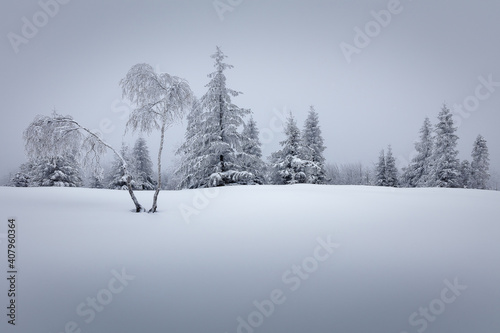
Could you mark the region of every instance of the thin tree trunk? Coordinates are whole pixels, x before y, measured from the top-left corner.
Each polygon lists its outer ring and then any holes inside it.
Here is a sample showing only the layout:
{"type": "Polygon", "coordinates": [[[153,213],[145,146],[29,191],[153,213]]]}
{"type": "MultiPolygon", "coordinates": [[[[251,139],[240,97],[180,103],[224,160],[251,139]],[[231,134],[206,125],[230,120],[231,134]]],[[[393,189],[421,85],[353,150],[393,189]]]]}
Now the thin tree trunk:
{"type": "Polygon", "coordinates": [[[132,189],[131,180],[132,176],[128,175],[128,171],[127,173],[126,181],[127,185],[128,191],[133,201],[136,208],[136,212],[140,212],[144,210],[138,201],[132,189]]]}
{"type": "MultiPolygon", "coordinates": [[[[222,96],[219,96],[219,127],[221,135],[221,141],[224,142],[225,142],[224,134],[223,119],[223,103],[222,96]]],[[[226,171],[224,157],[221,153],[220,158],[221,172],[225,172],[226,171]]]]}
{"type": "Polygon", "coordinates": [[[157,199],[160,191],[161,185],[161,158],[164,142],[164,136],[166,124],[166,120],[164,117],[161,130],[161,138],[159,150],[158,155],[158,180],[156,189],[154,195],[152,208],[148,211],[151,213],[155,213],[157,209],[157,199]]]}

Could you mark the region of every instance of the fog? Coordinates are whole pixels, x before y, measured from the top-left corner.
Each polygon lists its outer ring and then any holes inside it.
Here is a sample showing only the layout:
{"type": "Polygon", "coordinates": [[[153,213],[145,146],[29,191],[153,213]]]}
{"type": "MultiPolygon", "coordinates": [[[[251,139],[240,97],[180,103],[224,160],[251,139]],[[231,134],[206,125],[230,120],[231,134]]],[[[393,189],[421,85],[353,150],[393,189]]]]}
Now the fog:
{"type": "MultiPolygon", "coordinates": [[[[492,170],[500,170],[499,138],[500,72],[498,65],[500,46],[490,38],[500,31],[499,2],[442,1],[430,4],[422,1],[285,1],[108,1],[104,3],[95,1],[56,3],[48,1],[1,2],[2,41],[1,82],[2,99],[0,139],[3,143],[0,176],[15,171],[25,159],[22,132],[36,114],[50,114],[54,108],[60,113],[69,114],[87,126],[103,131],[105,139],[118,146],[122,140],[132,144],[137,135],[123,135],[129,107],[122,99],[119,82],[134,64],[145,62],[161,71],[187,79],[198,98],[203,95],[213,64],[210,56],[219,45],[235,68],[227,72],[228,86],[244,93],[233,100],[238,106],[251,109],[262,133],[263,151],[266,156],[278,149],[281,135],[282,114],[292,110],[301,127],[310,105],[314,105],[319,114],[326,147],[325,156],[330,163],[360,162],[366,165],[376,162],[379,151],[391,143],[400,167],[405,166],[412,156],[413,144],[426,115],[434,122],[443,102],[452,108],[458,128],[460,159],[470,158],[473,141],[481,133],[489,143],[492,170]]],[[[169,127],[163,164],[172,165],[173,151],[182,141],[186,122],[169,127]]],[[[155,133],[147,140],[153,153],[158,146],[159,137],[155,133]]]]}

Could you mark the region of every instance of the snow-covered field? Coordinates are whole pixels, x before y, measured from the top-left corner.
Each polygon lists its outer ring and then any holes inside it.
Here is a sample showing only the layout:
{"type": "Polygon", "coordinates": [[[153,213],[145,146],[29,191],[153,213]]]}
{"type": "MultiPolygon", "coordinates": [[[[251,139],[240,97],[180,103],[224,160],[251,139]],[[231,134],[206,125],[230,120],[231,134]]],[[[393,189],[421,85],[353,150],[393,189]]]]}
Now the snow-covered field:
{"type": "MultiPolygon", "coordinates": [[[[7,219],[13,217],[17,224],[17,275],[16,326],[7,324],[8,282],[4,277],[0,285],[0,299],[2,311],[1,332],[44,333],[77,332],[101,333],[124,332],[201,332],[366,333],[436,332],[471,333],[500,332],[500,192],[450,189],[399,189],[368,187],[296,185],[292,186],[250,186],[160,193],[158,214],[132,213],[133,204],[125,191],[97,190],[74,188],[0,188],[0,208],[2,212],[0,266],[3,276],[7,276],[7,219]]],[[[149,206],[152,200],[152,192],[138,192],[142,205],[149,206]]]]}

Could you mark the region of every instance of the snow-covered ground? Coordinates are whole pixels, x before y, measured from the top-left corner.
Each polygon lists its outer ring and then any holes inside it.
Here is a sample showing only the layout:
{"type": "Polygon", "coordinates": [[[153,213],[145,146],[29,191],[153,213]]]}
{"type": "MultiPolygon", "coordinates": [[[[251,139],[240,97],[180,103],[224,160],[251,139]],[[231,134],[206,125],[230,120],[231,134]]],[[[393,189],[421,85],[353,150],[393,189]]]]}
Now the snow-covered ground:
{"type": "MultiPolygon", "coordinates": [[[[0,227],[0,266],[3,276],[7,276],[7,219],[13,217],[17,224],[17,275],[16,327],[7,324],[8,282],[4,277],[0,283],[1,332],[46,333],[75,332],[103,333],[118,332],[202,332],[365,333],[437,332],[470,333],[499,332],[500,326],[500,192],[450,189],[398,189],[370,187],[297,185],[293,186],[250,186],[160,193],[158,214],[132,213],[133,204],[125,191],[97,190],[74,188],[0,188],[0,209],[3,215],[0,227]]],[[[138,197],[145,206],[151,205],[152,192],[138,192],[138,197]]]]}

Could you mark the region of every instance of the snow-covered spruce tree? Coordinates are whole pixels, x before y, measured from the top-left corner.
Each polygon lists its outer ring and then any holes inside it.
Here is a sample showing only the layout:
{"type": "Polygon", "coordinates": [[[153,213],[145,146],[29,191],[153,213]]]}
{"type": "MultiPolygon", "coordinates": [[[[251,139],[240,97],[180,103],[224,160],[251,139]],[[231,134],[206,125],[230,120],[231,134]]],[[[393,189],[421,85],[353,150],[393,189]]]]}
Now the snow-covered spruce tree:
{"type": "Polygon", "coordinates": [[[30,186],[64,187],[78,187],[82,186],[81,170],[73,154],[65,154],[61,156],[41,158],[32,161],[33,165],[30,177],[31,179],[30,186]]]}
{"type": "Polygon", "coordinates": [[[28,174],[21,172],[16,172],[12,178],[10,180],[8,185],[14,187],[28,187],[30,183],[30,178],[28,174]]]}
{"type": "Polygon", "coordinates": [[[229,184],[245,184],[252,181],[255,176],[244,169],[244,161],[248,159],[242,149],[243,137],[238,128],[243,125],[243,117],[251,111],[239,107],[232,103],[231,98],[239,95],[240,93],[226,87],[225,71],[233,67],[224,62],[225,56],[218,46],[215,53],[211,56],[215,61],[215,71],[208,75],[210,82],[205,86],[209,89],[200,99],[201,108],[203,112],[199,115],[198,123],[202,125],[200,129],[190,141],[190,146],[187,151],[188,156],[182,163],[180,170],[185,175],[181,186],[196,187],[206,187],[221,186],[229,184]]]}
{"type": "Polygon", "coordinates": [[[128,98],[132,103],[136,105],[136,109],[131,113],[126,126],[134,131],[144,132],[149,134],[155,129],[160,130],[161,136],[157,162],[158,166],[156,189],[153,198],[153,203],[149,212],[155,213],[157,209],[157,199],[162,185],[161,180],[162,171],[161,166],[162,151],[164,146],[165,132],[167,127],[183,117],[185,110],[192,105],[193,94],[186,80],[165,73],[157,74],[151,66],[147,64],[137,64],[130,69],[125,77],[120,82],[122,89],[123,96],[128,98]]]}
{"type": "Polygon", "coordinates": [[[307,183],[318,184],[324,184],[327,182],[324,164],[325,160],[323,153],[326,148],[324,145],[324,141],[322,137],[321,130],[319,124],[319,117],[313,106],[311,106],[304,127],[302,134],[302,143],[303,149],[301,154],[303,159],[314,163],[315,167],[306,169],[307,183]]]}
{"type": "MultiPolygon", "coordinates": [[[[25,140],[25,148],[28,156],[34,161],[42,159],[53,159],[67,154],[71,154],[76,158],[80,157],[80,152],[84,152],[83,159],[92,163],[99,164],[99,157],[103,154],[106,149],[110,149],[121,161],[126,175],[127,183],[132,179],[128,172],[128,165],[124,158],[111,146],[102,140],[98,135],[81,125],[70,116],[63,116],[58,114],[54,111],[52,116],[37,115],[24,132],[23,136],[25,140]]],[[[128,191],[135,206],[136,212],[142,211],[142,207],[139,203],[133,191],[132,186],[128,186],[128,191]]]]}
{"type": "Polygon", "coordinates": [[[469,188],[470,184],[471,173],[471,169],[469,161],[465,160],[461,162],[460,167],[459,187],[468,188],[469,188]]]}
{"type": "Polygon", "coordinates": [[[244,154],[243,157],[243,169],[253,174],[254,175],[253,182],[259,184],[263,184],[265,180],[265,166],[262,160],[262,156],[261,143],[259,137],[259,132],[256,121],[251,116],[247,123],[244,124],[244,128],[242,133],[243,139],[243,144],[242,149],[244,154]]]}
{"type": "Polygon", "coordinates": [[[396,166],[396,161],[392,153],[392,148],[390,144],[387,149],[387,153],[385,157],[385,161],[386,165],[385,164],[386,180],[386,186],[392,187],[396,187],[399,185],[398,176],[398,170],[396,166]]]}
{"type": "Polygon", "coordinates": [[[387,181],[386,164],[385,151],[381,150],[379,157],[379,160],[376,166],[375,175],[375,185],[380,186],[387,186],[387,181]]]}
{"type": "Polygon", "coordinates": [[[29,187],[31,182],[31,174],[33,166],[33,164],[29,162],[26,162],[21,165],[18,172],[11,178],[9,182],[9,186],[18,187],[29,187]]]}
{"type": "Polygon", "coordinates": [[[204,111],[202,120],[205,124],[204,140],[207,145],[202,158],[206,159],[206,167],[210,174],[207,180],[207,186],[220,186],[235,183],[241,183],[245,184],[253,179],[254,175],[246,171],[243,164],[245,160],[252,159],[242,151],[243,136],[239,133],[238,128],[244,124],[243,117],[251,112],[249,110],[243,109],[232,103],[231,97],[236,97],[242,93],[226,87],[226,77],[224,73],[226,70],[234,67],[224,62],[227,57],[222,51],[220,47],[216,47],[216,52],[211,56],[214,60],[215,71],[208,74],[209,82],[206,86],[209,90],[201,97],[201,104],[204,111]]]}
{"type": "Polygon", "coordinates": [[[489,154],[486,140],[479,134],[475,141],[473,146],[473,150],[471,155],[472,159],[471,164],[471,172],[469,184],[469,187],[475,189],[487,189],[487,185],[490,177],[489,170],[489,154]]]}
{"type": "Polygon", "coordinates": [[[132,163],[129,149],[128,145],[123,142],[120,151],[121,156],[126,162],[129,167],[129,171],[126,172],[123,167],[123,164],[121,158],[115,155],[114,159],[109,170],[106,182],[109,189],[122,190],[128,190],[129,184],[133,190],[137,188],[134,175],[134,168],[132,163]],[[128,176],[130,176],[130,180],[127,181],[128,176]]]}
{"type": "Polygon", "coordinates": [[[149,155],[149,150],[147,146],[146,140],[143,138],[138,138],[136,142],[132,151],[131,158],[131,163],[133,170],[133,176],[135,183],[135,189],[142,190],[151,190],[155,189],[155,182],[153,178],[153,164],[149,155]]]}
{"type": "Polygon", "coordinates": [[[318,166],[312,162],[301,159],[300,156],[302,150],[301,143],[301,133],[291,112],[287,119],[284,130],[286,137],[285,141],[280,142],[282,149],[272,154],[271,159],[271,163],[273,170],[272,183],[277,184],[286,184],[305,183],[307,179],[306,174],[306,168],[313,168],[318,166]]]}
{"type": "Polygon", "coordinates": [[[408,187],[421,187],[426,185],[429,172],[429,167],[432,156],[433,145],[432,128],[430,120],[426,117],[420,131],[420,141],[415,143],[415,147],[417,154],[411,161],[407,168],[406,168],[402,177],[404,180],[404,185],[408,187]]]}
{"type": "Polygon", "coordinates": [[[452,113],[445,104],[443,106],[438,116],[438,122],[435,127],[435,143],[431,162],[431,169],[429,174],[429,178],[426,185],[432,187],[439,187],[452,188],[459,187],[459,179],[460,173],[459,169],[458,150],[456,149],[458,137],[455,133],[456,129],[453,122],[452,113]]]}
{"type": "Polygon", "coordinates": [[[204,126],[202,122],[202,115],[203,111],[200,101],[196,98],[194,98],[190,111],[187,116],[187,128],[185,134],[185,142],[177,149],[176,154],[180,156],[180,161],[179,166],[175,171],[175,175],[180,177],[179,188],[198,188],[203,186],[203,183],[207,176],[208,171],[202,168],[201,165],[204,161],[200,157],[204,151],[206,144],[204,141],[204,126]]]}

